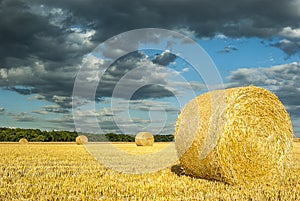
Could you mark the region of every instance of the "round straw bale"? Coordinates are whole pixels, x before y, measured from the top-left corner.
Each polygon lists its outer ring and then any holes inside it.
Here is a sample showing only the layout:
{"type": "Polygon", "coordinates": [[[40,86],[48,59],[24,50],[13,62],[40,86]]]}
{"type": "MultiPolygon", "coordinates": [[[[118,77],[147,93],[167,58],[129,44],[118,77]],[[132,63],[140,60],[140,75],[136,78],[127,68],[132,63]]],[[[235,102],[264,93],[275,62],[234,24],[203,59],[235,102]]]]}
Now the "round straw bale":
{"type": "Polygon", "coordinates": [[[23,143],[28,143],[28,140],[26,138],[21,138],[19,141],[19,143],[25,144],[23,143]]]}
{"type": "Polygon", "coordinates": [[[289,160],[291,147],[293,139],[293,131],[289,115],[283,105],[275,95],[265,89],[253,86],[249,86],[208,92],[197,97],[190,101],[183,109],[176,122],[175,137],[175,143],[180,162],[184,169],[186,174],[196,177],[222,181],[231,184],[251,183],[255,182],[264,183],[275,183],[279,182],[284,178],[285,170],[289,160]]]}
{"type": "Polygon", "coordinates": [[[135,142],[137,146],[152,146],[154,143],[154,135],[153,137],[152,133],[148,132],[139,132],[135,137],[135,142]]]}
{"type": "Polygon", "coordinates": [[[88,143],[88,140],[87,136],[83,135],[80,135],[76,137],[76,144],[79,145],[80,145],[88,143]]]}

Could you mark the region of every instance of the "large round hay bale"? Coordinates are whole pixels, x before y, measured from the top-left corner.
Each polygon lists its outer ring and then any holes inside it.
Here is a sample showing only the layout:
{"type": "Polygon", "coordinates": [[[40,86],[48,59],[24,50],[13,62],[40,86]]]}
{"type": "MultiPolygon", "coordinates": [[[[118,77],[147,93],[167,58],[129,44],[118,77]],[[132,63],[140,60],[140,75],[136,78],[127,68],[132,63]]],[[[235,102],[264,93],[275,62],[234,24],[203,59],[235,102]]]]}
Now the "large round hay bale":
{"type": "Polygon", "coordinates": [[[87,136],[83,135],[80,135],[76,137],[76,144],[79,145],[80,145],[88,143],[88,140],[87,136]]]}
{"type": "Polygon", "coordinates": [[[21,138],[19,141],[19,143],[23,144],[28,143],[28,140],[25,138],[21,138]]]}
{"type": "Polygon", "coordinates": [[[253,86],[249,86],[208,92],[197,97],[190,101],[183,109],[176,122],[175,137],[175,143],[178,154],[180,158],[180,162],[184,169],[186,174],[201,178],[223,181],[230,184],[253,183],[253,182],[266,183],[276,183],[281,181],[284,177],[285,170],[289,160],[290,153],[293,137],[293,133],[290,118],[283,105],[276,96],[267,90],[253,86]]]}
{"type": "Polygon", "coordinates": [[[152,133],[148,132],[139,132],[135,137],[135,142],[137,146],[152,146],[154,143],[154,135],[153,137],[152,133]]]}

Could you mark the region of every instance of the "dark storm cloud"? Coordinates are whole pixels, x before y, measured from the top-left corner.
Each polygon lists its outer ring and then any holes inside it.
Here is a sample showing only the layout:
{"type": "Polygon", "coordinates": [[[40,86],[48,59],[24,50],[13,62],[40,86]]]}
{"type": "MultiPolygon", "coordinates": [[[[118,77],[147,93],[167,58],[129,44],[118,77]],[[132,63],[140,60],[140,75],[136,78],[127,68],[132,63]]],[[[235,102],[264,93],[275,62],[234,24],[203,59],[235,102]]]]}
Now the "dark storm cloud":
{"type": "Polygon", "coordinates": [[[23,95],[28,95],[36,93],[40,94],[45,100],[54,102],[63,107],[71,108],[70,97],[72,92],[74,80],[78,66],[82,59],[82,56],[91,50],[95,46],[90,40],[91,35],[93,35],[93,31],[85,29],[78,29],[65,26],[72,15],[68,11],[57,8],[53,8],[45,7],[33,1],[11,0],[2,0],[0,4],[0,86],[10,90],[15,91],[23,95]],[[69,100],[57,101],[54,96],[69,97],[69,100]],[[25,87],[16,87],[16,85],[21,86],[25,87]]]}
{"type": "Polygon", "coordinates": [[[7,68],[16,67],[20,65],[24,66],[29,65],[38,60],[45,62],[49,68],[59,67],[62,65],[71,65],[78,61],[83,54],[91,50],[84,45],[78,48],[76,48],[70,44],[74,30],[68,28],[64,25],[68,19],[67,13],[59,10],[51,10],[48,8],[47,13],[40,12],[34,12],[37,8],[42,9],[42,7],[32,7],[35,2],[16,0],[3,0],[0,5],[0,41],[1,45],[0,50],[0,67],[6,67],[7,68]],[[65,15],[65,19],[61,19],[61,26],[55,23],[55,19],[59,16],[54,12],[60,12],[61,15],[65,15]]]}
{"type": "Polygon", "coordinates": [[[47,71],[43,65],[34,64],[30,67],[22,67],[6,69],[0,69],[0,86],[4,87],[4,89],[15,91],[23,95],[39,94],[37,100],[45,100],[56,103],[62,107],[71,108],[71,104],[70,104],[75,75],[75,72],[70,72],[64,68],[54,71],[47,71]]]}
{"type": "MultiPolygon", "coordinates": [[[[254,37],[271,38],[277,35],[283,39],[279,44],[273,44],[289,54],[299,53],[299,42],[298,29],[300,19],[299,10],[300,2],[295,0],[290,1],[282,0],[275,1],[267,0],[232,0],[228,1],[220,0],[213,1],[209,0],[189,0],[185,1],[169,0],[164,1],[152,0],[116,0],[112,1],[106,0],[89,0],[83,1],[63,0],[44,0],[40,1],[24,0],[1,0],[0,6],[0,85],[23,94],[31,94],[36,93],[43,96],[45,100],[53,102],[64,108],[71,108],[70,104],[74,81],[84,55],[94,49],[98,44],[111,37],[122,32],[138,28],[153,27],[177,30],[187,30],[199,37],[214,37],[218,32],[230,37],[254,37]],[[15,88],[16,85],[25,86],[29,88],[15,88]]],[[[133,69],[134,65],[130,66],[128,58],[127,63],[119,64],[125,69],[117,68],[109,70],[100,85],[102,89],[97,91],[97,97],[110,96],[117,80],[127,71],[133,69]]],[[[153,63],[164,65],[169,64],[174,58],[170,53],[156,56],[153,63]]],[[[156,92],[163,90],[162,95],[168,95],[169,91],[159,87],[165,84],[159,82],[157,86],[148,88],[156,92]]],[[[137,59],[131,58],[132,62],[140,60],[139,55],[135,55],[137,59]]]]}
{"type": "Polygon", "coordinates": [[[177,56],[173,54],[168,51],[166,51],[161,54],[157,54],[155,57],[152,61],[154,63],[165,66],[169,65],[171,62],[176,61],[174,60],[178,57],[177,56]]]}
{"type": "Polygon", "coordinates": [[[300,47],[300,36],[299,39],[291,40],[285,40],[287,39],[282,40],[275,44],[274,45],[274,46],[279,48],[281,49],[289,55],[297,54],[298,53],[299,55],[300,47]]]}
{"type": "MultiPolygon", "coordinates": [[[[166,85],[165,77],[166,73],[162,73],[164,68],[160,65],[148,59],[144,53],[136,51],[122,57],[112,64],[106,71],[103,75],[99,83],[96,96],[97,98],[106,97],[111,97],[116,86],[119,82],[122,77],[126,76],[127,81],[122,85],[122,90],[118,93],[114,95],[120,98],[124,98],[128,96],[128,91],[133,87],[137,87],[136,92],[132,94],[131,99],[135,100],[137,99],[158,98],[174,96],[174,94],[168,90],[162,85],[166,85]],[[143,68],[143,70],[136,70],[139,68],[143,68]]],[[[170,58],[166,59],[162,58],[162,60],[170,62],[170,60],[175,60],[170,58]]]]}
{"type": "Polygon", "coordinates": [[[180,1],[168,0],[164,1],[152,0],[138,1],[140,0],[114,0],[116,1],[100,0],[74,1],[70,0],[64,1],[55,0],[53,1],[42,1],[47,5],[55,7],[61,7],[68,10],[73,13],[73,22],[85,23],[89,22],[91,27],[95,28],[98,31],[94,38],[97,41],[101,41],[119,33],[133,29],[148,27],[156,27],[170,29],[175,29],[186,28],[195,31],[195,34],[200,37],[209,37],[214,36],[217,32],[232,37],[271,37],[276,35],[286,27],[295,27],[299,26],[300,13],[299,10],[300,5],[298,0],[287,1],[283,0],[274,1],[268,0],[232,0],[228,1],[218,0],[214,1],[208,0],[194,0],[180,1]]]}
{"type": "MultiPolygon", "coordinates": [[[[288,27],[284,27],[279,34],[281,37],[285,38],[275,44],[273,45],[277,47],[278,47],[290,55],[296,54],[300,52],[300,27],[296,27],[294,28],[287,26],[288,27]]],[[[300,1],[298,1],[299,3],[300,6],[300,1]]],[[[299,12],[300,14],[300,9],[299,12]]]]}
{"type": "MultiPolygon", "coordinates": [[[[282,32],[287,27],[295,27],[299,26],[300,17],[299,12],[300,3],[296,0],[289,1],[279,0],[275,3],[270,0],[238,0],[222,1],[198,0],[178,1],[168,0],[164,1],[150,0],[141,1],[137,0],[92,0],[80,1],[66,0],[62,1],[56,0],[31,1],[13,0],[2,0],[0,6],[0,66],[8,68],[20,65],[29,65],[36,59],[45,62],[48,68],[53,69],[68,65],[72,65],[78,62],[84,54],[90,51],[98,44],[106,39],[122,32],[138,28],[155,27],[170,29],[178,29],[185,28],[193,31],[199,37],[210,37],[219,32],[231,37],[272,37],[277,35],[286,36],[282,32]],[[89,45],[83,42],[78,44],[78,29],[73,28],[80,28],[81,36],[89,30],[95,30],[94,35],[89,36],[93,39],[89,45]]],[[[276,45],[288,53],[295,53],[282,44],[276,45]]],[[[293,48],[299,49],[299,45],[293,48]]]]}

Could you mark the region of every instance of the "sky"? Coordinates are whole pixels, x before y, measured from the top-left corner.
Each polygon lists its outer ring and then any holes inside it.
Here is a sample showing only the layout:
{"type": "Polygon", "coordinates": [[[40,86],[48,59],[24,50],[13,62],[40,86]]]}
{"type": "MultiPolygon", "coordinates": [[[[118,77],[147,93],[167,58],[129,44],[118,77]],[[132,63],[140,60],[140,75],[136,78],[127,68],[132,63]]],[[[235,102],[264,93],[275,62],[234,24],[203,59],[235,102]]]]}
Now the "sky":
{"type": "Polygon", "coordinates": [[[270,0],[183,0],[167,0],[163,1],[153,0],[87,0],[83,1],[71,0],[0,0],[0,127],[37,128],[43,130],[75,130],[83,132],[104,133],[110,132],[134,134],[139,131],[151,131],[156,134],[173,134],[175,122],[181,109],[190,99],[210,89],[220,87],[216,81],[222,81],[222,87],[232,87],[254,85],[268,89],[278,96],[290,114],[295,135],[300,136],[300,0],[279,0],[275,2],[270,0]],[[215,73],[209,79],[205,72],[215,73]],[[209,83],[212,77],[217,84],[209,83]],[[133,32],[140,29],[145,32],[133,32]]]}

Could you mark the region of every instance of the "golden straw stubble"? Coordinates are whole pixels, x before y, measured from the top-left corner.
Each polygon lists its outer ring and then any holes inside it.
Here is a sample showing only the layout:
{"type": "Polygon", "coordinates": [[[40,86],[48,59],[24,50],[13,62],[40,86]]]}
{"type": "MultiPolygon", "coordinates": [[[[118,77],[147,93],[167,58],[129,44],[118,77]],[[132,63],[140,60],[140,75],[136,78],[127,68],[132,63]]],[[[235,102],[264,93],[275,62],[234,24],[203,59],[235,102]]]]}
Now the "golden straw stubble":
{"type": "Polygon", "coordinates": [[[289,115],[280,101],[275,95],[265,89],[253,86],[249,86],[208,92],[197,97],[190,101],[184,108],[178,118],[175,131],[175,143],[180,162],[185,170],[186,174],[201,178],[223,181],[230,184],[249,183],[256,182],[274,184],[279,182],[283,179],[290,154],[293,136],[293,131],[289,115]]]}

